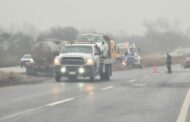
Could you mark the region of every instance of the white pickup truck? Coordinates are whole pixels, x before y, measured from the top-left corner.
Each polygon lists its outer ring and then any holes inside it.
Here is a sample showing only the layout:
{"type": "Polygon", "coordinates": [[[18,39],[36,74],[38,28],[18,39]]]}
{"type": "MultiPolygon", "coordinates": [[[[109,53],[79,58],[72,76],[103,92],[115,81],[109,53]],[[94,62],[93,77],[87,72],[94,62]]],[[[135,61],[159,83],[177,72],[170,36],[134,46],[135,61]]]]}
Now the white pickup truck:
{"type": "Polygon", "coordinates": [[[62,50],[60,54],[55,60],[55,65],[57,65],[55,69],[55,79],[56,81],[60,81],[60,78],[63,76],[70,78],[68,79],[75,78],[80,77],[80,76],[84,77],[88,77],[91,79],[89,80],[94,80],[95,76],[98,74],[100,65],[100,58],[101,52],[97,46],[96,44],[91,44],[87,43],[89,44],[67,44],[62,50]]]}
{"type": "MultiPolygon", "coordinates": [[[[95,76],[99,75],[101,80],[109,80],[111,75],[112,75],[112,65],[114,62],[114,61],[111,57],[111,52],[109,48],[108,50],[109,54],[107,55],[110,57],[106,57],[102,56],[102,52],[98,45],[96,43],[86,42],[73,42],[75,43],[70,43],[65,45],[59,55],[59,56],[56,57],[54,61],[55,69],[55,79],[56,81],[60,81],[61,79],[61,77],[67,77],[69,80],[75,78],[73,79],[77,79],[79,77],[89,77],[91,81],[95,79],[95,76]]],[[[107,37],[108,41],[110,40],[107,37]]],[[[110,46],[107,47],[110,48],[110,46]]]]}

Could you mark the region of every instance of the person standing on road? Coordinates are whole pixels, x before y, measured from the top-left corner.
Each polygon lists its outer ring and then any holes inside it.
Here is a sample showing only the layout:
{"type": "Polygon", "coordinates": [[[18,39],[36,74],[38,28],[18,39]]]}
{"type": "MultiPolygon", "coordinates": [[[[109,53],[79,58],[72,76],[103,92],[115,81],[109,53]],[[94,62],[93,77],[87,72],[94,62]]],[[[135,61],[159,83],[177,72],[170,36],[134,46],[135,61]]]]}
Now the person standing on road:
{"type": "Polygon", "coordinates": [[[166,60],[166,64],[168,72],[168,73],[172,73],[171,65],[172,63],[172,58],[170,54],[168,52],[167,55],[166,60]]]}

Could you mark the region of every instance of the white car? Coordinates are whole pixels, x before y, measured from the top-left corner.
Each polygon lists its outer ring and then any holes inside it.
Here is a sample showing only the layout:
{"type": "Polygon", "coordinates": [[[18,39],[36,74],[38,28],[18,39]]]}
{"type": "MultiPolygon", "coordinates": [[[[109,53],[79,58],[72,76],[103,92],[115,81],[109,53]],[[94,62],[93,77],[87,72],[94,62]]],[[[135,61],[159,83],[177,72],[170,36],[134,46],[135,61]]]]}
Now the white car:
{"type": "Polygon", "coordinates": [[[31,55],[32,54],[25,54],[21,59],[20,65],[22,69],[23,66],[26,66],[27,63],[33,63],[34,61],[31,55]]]}

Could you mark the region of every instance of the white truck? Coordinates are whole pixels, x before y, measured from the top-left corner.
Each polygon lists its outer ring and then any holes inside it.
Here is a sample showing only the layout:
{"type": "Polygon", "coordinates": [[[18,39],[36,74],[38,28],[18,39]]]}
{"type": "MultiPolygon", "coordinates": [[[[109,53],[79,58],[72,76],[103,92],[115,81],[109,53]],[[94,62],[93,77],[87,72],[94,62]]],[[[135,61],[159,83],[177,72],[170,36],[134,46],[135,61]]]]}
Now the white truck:
{"type": "Polygon", "coordinates": [[[33,63],[34,61],[31,55],[32,54],[26,54],[21,58],[20,65],[21,69],[24,65],[24,67],[29,63],[33,63]]]}
{"type": "Polygon", "coordinates": [[[118,46],[120,50],[120,52],[122,56],[123,61],[122,64],[129,68],[142,68],[142,59],[139,54],[140,50],[137,49],[135,43],[131,42],[127,42],[123,43],[119,43],[118,46]]]}
{"type": "Polygon", "coordinates": [[[99,34],[80,34],[77,39],[77,41],[81,42],[85,42],[83,41],[88,42],[89,42],[97,44],[97,45],[100,49],[102,52],[102,56],[105,57],[109,57],[108,54],[109,54],[108,51],[109,47],[107,46],[109,45],[104,36],[105,35],[99,34]]]}
{"type": "Polygon", "coordinates": [[[103,36],[102,34],[102,36],[105,40],[108,45],[108,50],[106,56],[105,58],[105,56],[97,44],[92,42],[81,41],[73,42],[75,43],[66,44],[63,48],[60,54],[56,57],[54,61],[55,69],[55,79],[57,82],[61,80],[61,77],[67,77],[68,79],[69,80],[75,78],[73,79],[77,79],[79,77],[88,77],[91,79],[89,80],[94,80],[97,75],[99,75],[101,80],[110,80],[110,76],[112,75],[112,65],[115,61],[115,60],[111,58],[111,52],[110,48],[111,48],[110,40],[107,36],[103,36]]]}

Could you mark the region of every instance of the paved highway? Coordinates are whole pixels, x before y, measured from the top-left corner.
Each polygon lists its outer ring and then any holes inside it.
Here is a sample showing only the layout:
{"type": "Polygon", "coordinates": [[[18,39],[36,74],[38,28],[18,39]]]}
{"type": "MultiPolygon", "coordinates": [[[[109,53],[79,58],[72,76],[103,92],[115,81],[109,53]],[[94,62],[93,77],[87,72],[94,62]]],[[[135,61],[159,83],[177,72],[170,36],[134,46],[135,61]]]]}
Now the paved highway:
{"type": "Polygon", "coordinates": [[[152,73],[152,68],[147,68],[140,70],[120,71],[114,72],[111,81],[101,81],[91,82],[84,80],[70,82],[63,79],[63,82],[56,83],[53,79],[39,84],[29,85],[22,85],[4,88],[0,88],[0,122],[190,122],[190,113],[189,109],[190,99],[190,69],[182,69],[179,65],[173,67],[173,74],[167,74],[165,67],[158,68],[158,73],[152,73]]]}

